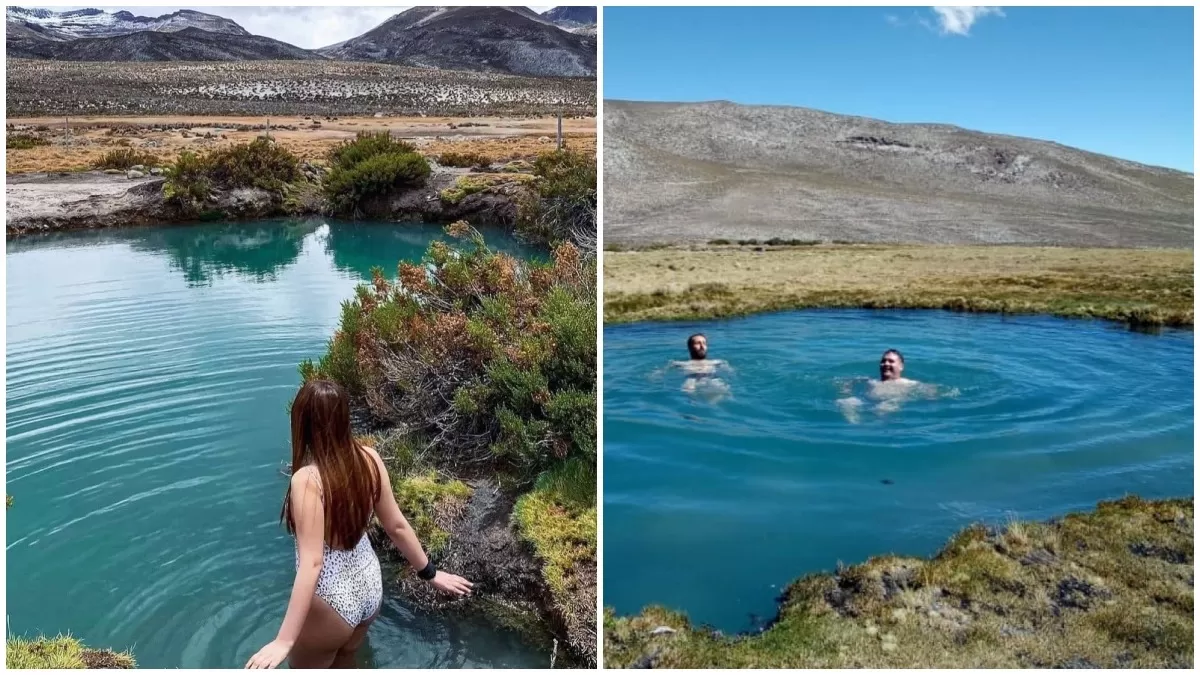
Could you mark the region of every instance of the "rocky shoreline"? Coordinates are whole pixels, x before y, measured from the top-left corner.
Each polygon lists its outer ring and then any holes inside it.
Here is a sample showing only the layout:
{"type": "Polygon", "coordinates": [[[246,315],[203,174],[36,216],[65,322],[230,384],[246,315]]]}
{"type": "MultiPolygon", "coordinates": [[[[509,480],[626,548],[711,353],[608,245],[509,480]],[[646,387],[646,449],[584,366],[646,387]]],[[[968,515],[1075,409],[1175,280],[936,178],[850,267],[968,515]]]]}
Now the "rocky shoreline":
{"type": "Polygon", "coordinates": [[[356,410],[355,427],[364,442],[373,444],[387,463],[395,486],[399,484],[398,501],[437,566],[470,579],[475,585],[471,600],[447,599],[416,578],[415,573],[376,522],[369,532],[373,545],[394,575],[406,598],[421,609],[483,614],[500,626],[519,632],[526,641],[547,651],[547,667],[594,668],[597,662],[597,637],[594,626],[576,626],[557,609],[532,544],[520,536],[513,516],[518,495],[490,475],[469,475],[413,457],[409,430],[402,428],[381,428],[373,424],[364,410],[356,410]],[[414,476],[423,484],[421,499],[411,500],[405,497],[414,476]]]}
{"type": "MultiPolygon", "coordinates": [[[[41,232],[180,223],[220,219],[232,220],[320,214],[324,207],[315,182],[296,187],[296,193],[308,193],[312,198],[288,199],[261,189],[246,188],[214,192],[213,199],[201,214],[184,211],[167,200],[163,190],[165,178],[140,171],[121,172],[90,171],[71,173],[38,173],[7,176],[6,236],[10,237],[41,232]]],[[[442,193],[455,187],[468,170],[437,167],[422,187],[399,191],[369,207],[367,217],[400,222],[449,223],[463,218],[478,226],[514,227],[516,220],[518,198],[524,189],[520,181],[497,184],[454,200],[446,199],[442,193]]],[[[320,166],[305,165],[306,174],[319,181],[320,166]]]]}

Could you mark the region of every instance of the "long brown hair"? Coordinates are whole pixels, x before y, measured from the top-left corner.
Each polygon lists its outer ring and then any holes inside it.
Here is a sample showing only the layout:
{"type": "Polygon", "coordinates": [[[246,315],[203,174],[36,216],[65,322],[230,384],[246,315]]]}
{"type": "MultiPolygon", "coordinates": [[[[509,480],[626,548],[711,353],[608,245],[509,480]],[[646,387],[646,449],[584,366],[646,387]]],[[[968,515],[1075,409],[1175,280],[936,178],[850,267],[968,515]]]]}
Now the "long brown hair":
{"type": "MultiPolygon", "coordinates": [[[[302,467],[311,464],[317,468],[322,486],[326,540],[332,548],[344,550],[353,548],[366,530],[381,489],[379,473],[373,460],[361,450],[351,431],[348,394],[339,384],[325,380],[311,380],[302,386],[294,399],[291,410],[292,459],[291,474],[295,475],[302,467]]],[[[290,484],[281,513],[281,521],[286,522],[288,533],[295,534],[295,524],[290,505],[291,488],[290,484]]]]}

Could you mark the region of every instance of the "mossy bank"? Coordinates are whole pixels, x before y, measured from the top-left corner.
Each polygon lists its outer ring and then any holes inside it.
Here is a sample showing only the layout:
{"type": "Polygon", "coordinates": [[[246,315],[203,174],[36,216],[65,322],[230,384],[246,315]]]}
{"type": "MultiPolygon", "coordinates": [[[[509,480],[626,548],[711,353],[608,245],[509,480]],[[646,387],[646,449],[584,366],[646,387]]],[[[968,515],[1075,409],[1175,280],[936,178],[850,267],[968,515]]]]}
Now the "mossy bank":
{"type": "Polygon", "coordinates": [[[739,316],[758,312],[814,308],[936,309],[1007,313],[1039,313],[1078,318],[1103,318],[1140,326],[1192,326],[1194,321],[1193,252],[1189,249],[1083,249],[1009,246],[966,246],[839,244],[812,242],[718,242],[696,247],[665,246],[605,252],[605,321],[611,323],[651,320],[691,320],[739,316]]]}
{"type": "Polygon", "coordinates": [[[1150,501],[1129,497],[1100,504],[1094,512],[1072,514],[1046,523],[1014,522],[1000,529],[976,524],[957,534],[931,560],[886,555],[838,571],[807,576],[792,583],[781,596],[779,613],[772,625],[757,635],[726,636],[690,624],[683,614],[653,606],[634,617],[605,616],[605,662],[608,667],[719,668],[1041,668],[1080,667],[1193,668],[1193,501],[1189,499],[1150,501]]]}

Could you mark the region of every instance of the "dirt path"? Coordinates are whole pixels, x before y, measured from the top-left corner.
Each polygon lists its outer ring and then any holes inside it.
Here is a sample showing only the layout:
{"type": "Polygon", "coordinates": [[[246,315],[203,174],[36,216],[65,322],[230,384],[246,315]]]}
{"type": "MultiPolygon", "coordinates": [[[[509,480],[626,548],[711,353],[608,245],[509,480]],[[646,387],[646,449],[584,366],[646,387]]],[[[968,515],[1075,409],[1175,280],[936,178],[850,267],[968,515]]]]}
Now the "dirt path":
{"type": "Polygon", "coordinates": [[[17,224],[63,221],[84,218],[101,218],[142,208],[154,201],[148,188],[161,182],[162,178],[150,177],[132,180],[123,175],[111,175],[97,172],[60,175],[33,174],[9,177],[6,181],[6,223],[10,229],[17,224]]]}

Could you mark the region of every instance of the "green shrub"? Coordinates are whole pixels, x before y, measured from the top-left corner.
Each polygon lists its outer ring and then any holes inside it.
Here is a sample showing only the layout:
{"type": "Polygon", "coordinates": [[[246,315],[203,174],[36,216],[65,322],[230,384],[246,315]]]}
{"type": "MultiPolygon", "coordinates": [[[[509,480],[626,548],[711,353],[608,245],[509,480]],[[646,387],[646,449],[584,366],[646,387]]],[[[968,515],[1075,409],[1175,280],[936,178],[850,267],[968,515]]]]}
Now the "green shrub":
{"type": "Polygon", "coordinates": [[[571,244],[559,245],[549,263],[525,263],[487,248],[477,233],[461,222],[448,229],[461,235],[472,234],[471,244],[454,247],[438,241],[430,246],[422,266],[402,262],[397,283],[386,280],[380,269],[343,307],[341,325],[320,361],[300,366],[304,378],[322,377],[337,380],[362,401],[379,421],[405,425],[427,436],[434,447],[441,448],[443,465],[494,463],[526,483],[551,466],[573,457],[595,464],[596,350],[595,261],[585,260],[571,244]]]}
{"type": "Polygon", "coordinates": [[[200,155],[190,151],[182,151],[172,166],[168,167],[164,193],[169,200],[188,208],[195,208],[210,198],[213,189],[258,188],[282,196],[289,185],[300,180],[299,158],[269,139],[260,138],[251,142],[222,148],[200,155]]]}
{"type": "Polygon", "coordinates": [[[182,151],[174,164],[167,169],[163,195],[170,201],[185,207],[191,207],[202,203],[210,198],[212,185],[207,173],[207,164],[203,158],[191,151],[182,151]]]}
{"type": "Polygon", "coordinates": [[[428,162],[416,152],[412,144],[392,138],[388,132],[360,132],[355,141],[345,142],[330,152],[331,169],[325,181],[326,198],[334,212],[358,215],[367,200],[384,196],[399,188],[422,185],[431,172],[428,162]]]}
{"type": "Polygon", "coordinates": [[[350,167],[372,157],[387,154],[409,154],[417,152],[415,146],[408,142],[392,137],[389,131],[381,132],[359,132],[354,141],[345,141],[331,151],[329,157],[331,165],[337,167],[350,167]]]}
{"type": "Polygon", "coordinates": [[[553,245],[562,242],[568,242],[590,253],[596,249],[596,162],[593,156],[567,150],[560,150],[540,155],[532,166],[536,177],[535,192],[521,204],[518,221],[518,230],[531,238],[553,245]]]}
{"type": "Polygon", "coordinates": [[[463,168],[486,167],[491,166],[491,161],[487,156],[477,152],[445,152],[438,156],[437,160],[439,164],[445,166],[463,168]]]}
{"type": "Polygon", "coordinates": [[[6,149],[30,149],[36,147],[49,145],[49,141],[43,138],[26,134],[11,134],[6,136],[6,149]]]}
{"type": "Polygon", "coordinates": [[[208,167],[207,175],[214,185],[231,188],[257,188],[273,192],[281,191],[284,185],[298,180],[300,176],[299,159],[289,151],[273,141],[263,138],[259,138],[247,144],[238,144],[214,150],[206,155],[205,160],[208,167]]]}
{"type": "Polygon", "coordinates": [[[157,156],[149,152],[124,147],[109,152],[102,156],[96,166],[100,169],[112,169],[127,170],[138,165],[150,167],[155,165],[158,161],[157,156]]]}

